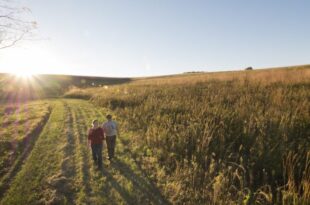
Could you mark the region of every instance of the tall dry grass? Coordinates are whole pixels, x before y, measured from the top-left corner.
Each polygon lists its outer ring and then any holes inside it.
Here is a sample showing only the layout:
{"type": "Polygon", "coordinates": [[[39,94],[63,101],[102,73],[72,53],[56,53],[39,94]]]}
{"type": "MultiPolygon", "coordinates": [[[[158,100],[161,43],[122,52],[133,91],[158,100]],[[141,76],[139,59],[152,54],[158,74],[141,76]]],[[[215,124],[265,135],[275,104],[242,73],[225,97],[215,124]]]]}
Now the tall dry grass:
{"type": "Polygon", "coordinates": [[[132,138],[132,146],[142,154],[138,158],[154,177],[172,202],[176,204],[306,204],[309,200],[310,103],[310,66],[301,68],[265,70],[177,76],[162,78],[140,79],[125,85],[99,88],[85,91],[93,95],[91,100],[97,104],[114,110],[120,117],[124,118],[127,128],[139,134],[132,138]]]}
{"type": "Polygon", "coordinates": [[[284,68],[264,69],[244,71],[217,72],[211,73],[194,73],[184,74],[169,76],[164,76],[144,78],[137,78],[131,82],[131,84],[138,85],[147,85],[178,84],[194,84],[198,82],[207,82],[215,80],[218,81],[229,81],[236,80],[244,82],[250,81],[251,82],[255,82],[263,84],[278,83],[300,83],[304,82],[309,81],[310,75],[310,65],[303,65],[305,66],[290,67],[284,68]]]}

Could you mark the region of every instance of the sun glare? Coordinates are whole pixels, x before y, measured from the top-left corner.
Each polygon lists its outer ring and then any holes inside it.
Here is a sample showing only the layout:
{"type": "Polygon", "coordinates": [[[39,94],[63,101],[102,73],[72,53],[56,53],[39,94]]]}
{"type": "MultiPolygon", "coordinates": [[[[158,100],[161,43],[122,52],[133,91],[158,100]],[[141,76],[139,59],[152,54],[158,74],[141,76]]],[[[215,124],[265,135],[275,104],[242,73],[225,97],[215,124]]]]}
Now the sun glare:
{"type": "Polygon", "coordinates": [[[25,79],[29,79],[33,77],[35,74],[35,73],[27,71],[15,71],[17,72],[13,72],[12,74],[19,78],[25,79]]]}
{"type": "Polygon", "coordinates": [[[13,75],[17,77],[25,78],[29,78],[35,75],[46,73],[53,73],[57,72],[62,73],[63,71],[61,68],[67,67],[61,59],[57,58],[53,52],[52,48],[49,48],[50,44],[37,42],[32,42],[28,44],[24,43],[22,48],[16,47],[7,50],[4,54],[0,56],[1,60],[1,67],[6,68],[5,72],[11,73],[13,75]]]}

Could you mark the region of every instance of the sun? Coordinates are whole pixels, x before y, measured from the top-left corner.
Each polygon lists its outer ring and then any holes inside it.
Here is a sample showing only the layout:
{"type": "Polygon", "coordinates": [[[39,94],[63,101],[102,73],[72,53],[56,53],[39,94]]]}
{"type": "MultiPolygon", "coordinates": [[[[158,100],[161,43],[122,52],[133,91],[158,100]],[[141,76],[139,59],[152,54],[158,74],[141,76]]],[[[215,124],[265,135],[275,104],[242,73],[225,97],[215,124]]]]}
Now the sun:
{"type": "Polygon", "coordinates": [[[18,71],[12,72],[12,74],[18,78],[25,79],[29,79],[33,78],[36,74],[36,73],[30,71],[24,70],[20,70],[18,71]]]}

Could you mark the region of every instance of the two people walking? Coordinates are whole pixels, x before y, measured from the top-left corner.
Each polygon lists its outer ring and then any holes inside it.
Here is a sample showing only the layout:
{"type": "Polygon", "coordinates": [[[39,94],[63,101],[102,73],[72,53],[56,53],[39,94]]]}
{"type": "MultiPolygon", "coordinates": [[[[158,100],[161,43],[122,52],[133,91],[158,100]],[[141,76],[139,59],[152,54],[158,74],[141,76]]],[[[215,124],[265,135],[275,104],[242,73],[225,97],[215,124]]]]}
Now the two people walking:
{"type": "Polygon", "coordinates": [[[106,140],[107,147],[108,151],[108,158],[111,162],[114,157],[116,140],[116,137],[119,131],[118,126],[116,122],[112,120],[112,116],[110,114],[106,116],[107,120],[102,126],[99,125],[99,121],[97,120],[93,120],[92,127],[89,131],[88,134],[88,145],[91,147],[93,160],[94,162],[98,167],[100,170],[102,167],[102,159],[103,141],[106,140]]]}

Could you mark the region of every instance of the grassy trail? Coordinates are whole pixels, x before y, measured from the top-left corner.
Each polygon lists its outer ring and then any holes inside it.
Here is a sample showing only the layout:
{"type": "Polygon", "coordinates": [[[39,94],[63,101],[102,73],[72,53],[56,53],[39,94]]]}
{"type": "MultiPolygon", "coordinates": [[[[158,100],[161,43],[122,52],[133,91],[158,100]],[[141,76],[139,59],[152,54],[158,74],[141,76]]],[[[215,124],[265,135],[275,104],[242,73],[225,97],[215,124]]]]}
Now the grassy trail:
{"type": "Polygon", "coordinates": [[[91,151],[87,146],[87,139],[86,135],[92,120],[96,118],[103,122],[107,110],[103,110],[95,107],[87,101],[79,100],[58,100],[53,102],[53,109],[49,119],[24,165],[13,181],[9,189],[0,201],[0,204],[112,204],[169,204],[169,202],[162,196],[160,192],[147,177],[132,157],[129,145],[130,135],[124,132],[117,140],[116,157],[117,157],[113,163],[109,163],[106,159],[107,153],[106,146],[104,146],[103,154],[104,164],[103,170],[97,171],[92,162],[91,155],[91,151]]]}
{"type": "Polygon", "coordinates": [[[15,159],[13,164],[7,168],[7,172],[3,172],[2,174],[3,174],[0,178],[0,198],[2,197],[7,190],[9,188],[10,184],[16,175],[20,170],[22,165],[25,161],[29,155],[38,137],[46,123],[49,118],[50,112],[47,112],[42,118],[30,132],[26,134],[26,135],[23,140],[24,147],[19,156],[15,159]]]}

